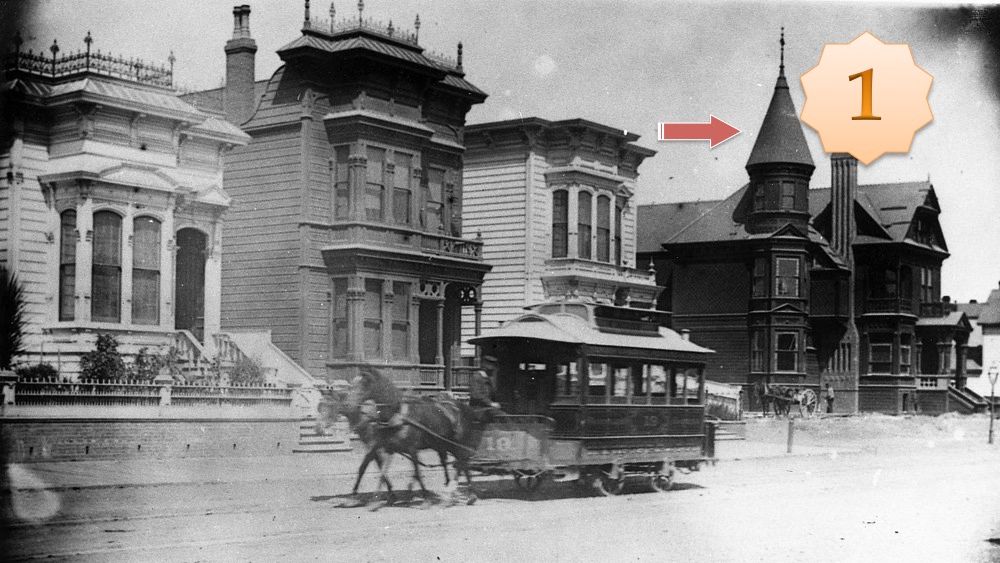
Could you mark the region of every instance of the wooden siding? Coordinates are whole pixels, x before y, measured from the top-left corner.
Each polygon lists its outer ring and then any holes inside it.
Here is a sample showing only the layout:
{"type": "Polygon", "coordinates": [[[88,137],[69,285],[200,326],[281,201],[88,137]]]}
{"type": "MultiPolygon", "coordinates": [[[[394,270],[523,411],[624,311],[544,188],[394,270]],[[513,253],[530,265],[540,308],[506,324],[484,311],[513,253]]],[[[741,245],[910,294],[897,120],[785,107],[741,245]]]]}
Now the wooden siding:
{"type": "Polygon", "coordinates": [[[300,360],[300,302],[298,266],[301,258],[299,224],[301,218],[300,147],[297,128],[258,133],[252,144],[234,150],[227,156],[224,185],[233,202],[227,214],[223,237],[222,296],[222,329],[271,329],[272,341],[295,360],[300,360]]]}
{"type": "Polygon", "coordinates": [[[26,347],[33,348],[41,341],[41,325],[53,319],[54,303],[56,296],[56,266],[55,243],[47,241],[47,234],[52,232],[51,215],[55,213],[49,210],[45,202],[37,176],[43,173],[48,159],[48,153],[45,147],[24,142],[19,156],[14,154],[14,167],[23,174],[23,181],[15,180],[11,204],[12,231],[15,235],[10,243],[12,247],[10,253],[14,259],[13,267],[23,288],[26,302],[25,317],[28,326],[26,347]]]}
{"type": "Polygon", "coordinates": [[[690,336],[691,341],[717,352],[707,358],[705,370],[706,378],[723,383],[740,384],[746,383],[749,371],[749,341],[746,314],[735,314],[731,315],[687,316],[674,319],[674,330],[687,329],[691,331],[690,336]]]}
{"type": "Polygon", "coordinates": [[[326,372],[326,363],[329,358],[331,340],[330,329],[330,305],[332,294],[331,280],[325,270],[304,269],[302,274],[306,281],[307,292],[306,297],[307,307],[305,311],[307,331],[306,340],[306,353],[300,365],[309,372],[315,374],[322,374],[326,372]]]}
{"type": "Polygon", "coordinates": [[[713,262],[711,263],[683,263],[674,265],[672,285],[674,289],[672,306],[674,314],[695,313],[743,313],[747,311],[750,292],[749,272],[742,262],[713,262]]]}
{"type": "MultiPolygon", "coordinates": [[[[464,170],[463,215],[463,236],[473,238],[481,234],[484,241],[483,255],[485,261],[494,267],[485,277],[481,297],[484,302],[482,317],[482,328],[496,328],[502,322],[518,315],[529,302],[525,258],[527,249],[526,198],[526,154],[521,150],[494,153],[466,160],[464,170]]],[[[474,335],[474,315],[471,309],[463,310],[462,335],[463,341],[474,335]]],[[[537,240],[532,248],[538,255],[539,244],[537,240]]],[[[462,353],[471,353],[471,348],[466,347],[462,353]]],[[[535,172],[536,182],[541,172],[535,172]]]]}

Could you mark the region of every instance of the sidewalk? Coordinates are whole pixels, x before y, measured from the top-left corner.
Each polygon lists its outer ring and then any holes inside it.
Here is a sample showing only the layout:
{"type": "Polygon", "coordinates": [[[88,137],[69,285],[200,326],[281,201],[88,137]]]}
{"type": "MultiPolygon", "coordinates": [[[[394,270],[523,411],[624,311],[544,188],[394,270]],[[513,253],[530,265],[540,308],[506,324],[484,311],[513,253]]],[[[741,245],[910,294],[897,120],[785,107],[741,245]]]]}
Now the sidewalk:
{"type": "MultiPolygon", "coordinates": [[[[355,475],[363,454],[356,450],[351,452],[316,454],[298,454],[264,457],[145,459],[55,462],[41,462],[9,465],[7,473],[11,488],[21,490],[41,489],[110,488],[160,486],[182,484],[212,484],[334,479],[355,475]]],[[[795,446],[792,454],[786,453],[786,444],[734,440],[717,442],[716,454],[720,463],[751,459],[811,456],[834,456],[854,451],[834,448],[795,446]]],[[[404,460],[395,460],[390,474],[409,473],[412,467],[404,460]]],[[[432,464],[432,455],[425,453],[422,459],[432,464]]]]}

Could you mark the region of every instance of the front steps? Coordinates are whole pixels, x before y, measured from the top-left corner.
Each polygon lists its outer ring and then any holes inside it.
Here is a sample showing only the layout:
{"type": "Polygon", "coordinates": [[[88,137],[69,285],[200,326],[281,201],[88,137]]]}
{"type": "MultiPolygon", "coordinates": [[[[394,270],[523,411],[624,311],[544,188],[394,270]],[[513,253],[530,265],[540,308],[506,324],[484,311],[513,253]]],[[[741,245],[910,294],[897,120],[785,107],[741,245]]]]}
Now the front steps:
{"type": "Polygon", "coordinates": [[[346,422],[339,423],[334,431],[326,435],[319,434],[316,430],[316,422],[313,418],[300,422],[300,435],[298,444],[293,449],[293,453],[327,453],[349,451],[353,449],[348,428],[346,422]]]}

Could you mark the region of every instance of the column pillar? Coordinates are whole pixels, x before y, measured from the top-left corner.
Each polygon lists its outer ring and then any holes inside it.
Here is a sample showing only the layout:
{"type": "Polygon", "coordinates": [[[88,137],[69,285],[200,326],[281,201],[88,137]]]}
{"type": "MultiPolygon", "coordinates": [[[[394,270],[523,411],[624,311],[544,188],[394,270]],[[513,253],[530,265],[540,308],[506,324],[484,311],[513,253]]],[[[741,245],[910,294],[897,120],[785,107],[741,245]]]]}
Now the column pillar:
{"type": "Polygon", "coordinates": [[[209,354],[215,355],[215,335],[221,331],[221,240],[220,231],[221,227],[218,222],[214,222],[210,225],[206,251],[205,275],[204,284],[204,344],[209,354]]]}
{"type": "Polygon", "coordinates": [[[578,185],[567,186],[567,204],[568,208],[567,227],[567,258],[576,258],[579,256],[578,249],[579,226],[578,211],[578,185]]]}
{"type": "Polygon", "coordinates": [[[394,202],[395,192],[395,166],[394,161],[395,155],[395,151],[387,151],[383,178],[384,186],[383,211],[383,222],[390,224],[395,224],[394,202]]]}
{"type": "Polygon", "coordinates": [[[938,375],[948,375],[949,373],[950,353],[951,343],[946,341],[937,343],[938,353],[938,375]]]}
{"type": "Polygon", "coordinates": [[[350,196],[349,217],[350,221],[359,221],[364,220],[365,210],[364,201],[366,178],[367,159],[364,153],[365,147],[359,143],[353,143],[351,146],[351,153],[349,159],[349,166],[348,179],[350,196]]]}
{"type": "Polygon", "coordinates": [[[893,343],[892,360],[890,373],[896,374],[900,374],[900,362],[901,340],[898,330],[893,335],[893,343]]]}
{"type": "Polygon", "coordinates": [[[383,280],[382,287],[382,308],[381,322],[382,326],[381,335],[381,346],[383,353],[382,355],[383,359],[388,360],[392,358],[391,347],[392,317],[392,310],[393,302],[396,297],[394,294],[392,281],[388,280],[383,280]]]}
{"type": "MultiPolygon", "coordinates": [[[[474,303],[474,335],[478,337],[481,333],[481,323],[483,303],[483,300],[479,300],[474,303]]],[[[481,365],[481,356],[482,358],[481,346],[477,344],[475,347],[475,363],[477,366],[481,365]]],[[[477,290],[477,296],[481,296],[481,286],[477,290]]]]}
{"type": "Polygon", "coordinates": [[[609,221],[609,263],[613,265],[621,265],[622,261],[620,260],[618,247],[620,243],[616,234],[618,230],[617,227],[617,195],[613,192],[610,197],[609,212],[610,216],[609,221]]]}
{"type": "MultiPolygon", "coordinates": [[[[436,302],[436,328],[437,346],[436,350],[435,363],[439,365],[444,363],[443,323],[444,318],[443,316],[445,303],[442,295],[442,299],[436,302]]],[[[443,296],[444,291],[442,291],[443,296]]]]}
{"type": "Polygon", "coordinates": [[[347,360],[352,361],[359,361],[364,359],[364,327],[363,323],[365,290],[364,285],[364,278],[358,275],[352,275],[348,278],[347,301],[347,360]]]}
{"type": "Polygon", "coordinates": [[[82,180],[79,184],[80,193],[76,207],[78,240],[76,250],[75,309],[74,314],[75,322],[80,323],[90,322],[91,318],[93,239],[93,203],[90,193],[90,186],[88,182],[82,180]]]}
{"type": "Polygon", "coordinates": [[[120,322],[124,325],[132,325],[133,273],[134,235],[134,204],[130,203],[127,207],[125,214],[122,220],[122,241],[121,266],[121,309],[120,322]]]}
{"type": "Polygon", "coordinates": [[[409,346],[409,361],[414,364],[420,364],[419,337],[420,304],[421,300],[419,296],[419,281],[411,285],[414,288],[411,290],[409,324],[408,332],[409,346]]]}
{"type": "Polygon", "coordinates": [[[174,281],[175,273],[176,234],[174,230],[174,207],[176,200],[171,196],[170,207],[164,217],[161,225],[160,278],[160,312],[159,319],[161,328],[173,330],[175,325],[175,316],[173,304],[174,281]]]}

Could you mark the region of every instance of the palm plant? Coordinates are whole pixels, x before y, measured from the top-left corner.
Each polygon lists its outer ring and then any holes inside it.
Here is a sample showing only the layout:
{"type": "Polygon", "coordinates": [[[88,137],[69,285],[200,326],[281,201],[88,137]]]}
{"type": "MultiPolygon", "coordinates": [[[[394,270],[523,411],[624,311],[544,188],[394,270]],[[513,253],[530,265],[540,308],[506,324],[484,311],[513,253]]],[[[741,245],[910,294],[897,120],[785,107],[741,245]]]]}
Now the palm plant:
{"type": "Polygon", "coordinates": [[[23,337],[25,328],[24,311],[24,292],[14,273],[7,269],[6,265],[0,263],[0,369],[10,369],[13,359],[23,351],[23,337]]]}

